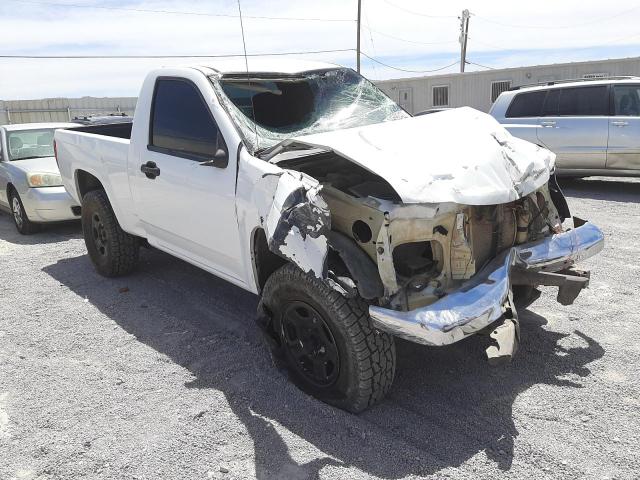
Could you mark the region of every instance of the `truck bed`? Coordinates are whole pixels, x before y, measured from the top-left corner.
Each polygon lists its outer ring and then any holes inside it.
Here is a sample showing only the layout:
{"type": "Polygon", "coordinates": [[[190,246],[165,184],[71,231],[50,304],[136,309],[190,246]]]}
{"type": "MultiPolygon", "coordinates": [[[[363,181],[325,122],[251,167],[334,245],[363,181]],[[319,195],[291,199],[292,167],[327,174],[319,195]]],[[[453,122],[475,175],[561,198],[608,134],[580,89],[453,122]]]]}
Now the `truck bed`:
{"type": "MultiPolygon", "coordinates": [[[[115,203],[114,209],[118,215],[120,206],[130,204],[131,200],[127,176],[128,160],[132,123],[119,123],[113,124],[82,126],[66,129],[60,129],[55,132],[55,138],[58,164],[64,187],[75,200],[80,203],[82,199],[82,194],[78,189],[78,172],[83,172],[79,175],[90,175],[100,180],[109,197],[115,203]]],[[[126,220],[126,213],[118,217],[126,220]]]]}

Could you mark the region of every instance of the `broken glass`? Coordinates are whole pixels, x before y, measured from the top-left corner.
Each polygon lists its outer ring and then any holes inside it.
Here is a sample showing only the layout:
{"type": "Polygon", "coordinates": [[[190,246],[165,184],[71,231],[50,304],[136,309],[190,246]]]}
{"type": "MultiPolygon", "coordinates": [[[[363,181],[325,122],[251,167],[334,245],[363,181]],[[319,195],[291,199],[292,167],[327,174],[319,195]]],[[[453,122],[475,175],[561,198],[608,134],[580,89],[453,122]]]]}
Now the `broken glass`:
{"type": "Polygon", "coordinates": [[[211,77],[216,93],[239,128],[251,153],[257,153],[293,137],[384,122],[409,117],[407,113],[373,84],[350,69],[340,68],[290,76],[278,76],[240,75],[211,77]]]}

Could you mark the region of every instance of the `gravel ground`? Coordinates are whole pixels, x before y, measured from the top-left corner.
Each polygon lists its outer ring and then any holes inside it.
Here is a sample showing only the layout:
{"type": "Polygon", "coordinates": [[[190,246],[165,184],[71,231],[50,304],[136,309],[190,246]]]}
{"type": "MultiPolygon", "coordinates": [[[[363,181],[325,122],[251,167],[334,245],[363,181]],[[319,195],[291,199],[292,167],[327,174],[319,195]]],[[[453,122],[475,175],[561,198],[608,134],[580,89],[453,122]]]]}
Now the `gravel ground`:
{"type": "Polygon", "coordinates": [[[357,416],[331,408],[299,392],[272,367],[253,320],[257,298],[183,262],[153,250],[143,250],[140,268],[130,277],[112,280],[97,276],[88,259],[78,225],[51,226],[32,238],[18,235],[6,213],[0,219],[0,479],[26,478],[193,479],[221,478],[298,479],[424,478],[640,478],[640,303],[638,299],[640,246],[637,240],[640,221],[640,180],[591,179],[566,183],[565,187],[573,212],[598,224],[606,234],[606,250],[583,266],[592,269],[592,285],[570,308],[557,305],[551,288],[527,311],[521,312],[522,344],[513,365],[491,368],[483,359],[484,339],[474,337],[447,348],[426,348],[398,341],[398,372],[392,393],[383,404],[357,416]]]}

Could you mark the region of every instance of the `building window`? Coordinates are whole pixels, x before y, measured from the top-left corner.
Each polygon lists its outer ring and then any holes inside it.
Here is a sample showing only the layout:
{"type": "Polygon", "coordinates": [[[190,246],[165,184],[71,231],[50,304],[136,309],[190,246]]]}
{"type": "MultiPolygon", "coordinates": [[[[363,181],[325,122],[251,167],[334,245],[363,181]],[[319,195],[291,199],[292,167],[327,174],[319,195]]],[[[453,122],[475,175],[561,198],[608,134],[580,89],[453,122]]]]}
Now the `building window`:
{"type": "Polygon", "coordinates": [[[583,79],[597,79],[608,78],[609,74],[605,72],[600,72],[598,73],[591,73],[585,74],[583,75],[583,79]]]}
{"type": "Polygon", "coordinates": [[[399,104],[406,112],[412,113],[413,109],[412,88],[408,87],[409,88],[399,89],[399,104]]]}
{"type": "Polygon", "coordinates": [[[449,86],[434,86],[432,89],[433,96],[432,101],[434,107],[445,107],[449,105],[449,86]]]}
{"type": "Polygon", "coordinates": [[[501,93],[510,89],[511,87],[511,80],[504,81],[493,81],[491,84],[491,102],[493,103],[499,97],[501,93]]]}

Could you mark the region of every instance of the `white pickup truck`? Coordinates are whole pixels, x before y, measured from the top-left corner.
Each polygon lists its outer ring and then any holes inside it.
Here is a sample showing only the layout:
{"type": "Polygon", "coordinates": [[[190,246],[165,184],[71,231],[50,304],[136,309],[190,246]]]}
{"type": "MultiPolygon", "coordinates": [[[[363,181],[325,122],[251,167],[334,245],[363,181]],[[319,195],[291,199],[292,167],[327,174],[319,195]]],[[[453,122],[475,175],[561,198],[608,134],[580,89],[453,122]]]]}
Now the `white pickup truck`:
{"type": "Polygon", "coordinates": [[[143,82],[133,124],[83,127],[56,131],[57,158],[65,187],[82,206],[83,231],[89,255],[99,273],[113,277],[133,270],[143,241],[261,296],[258,319],[276,359],[300,388],[331,404],[357,413],[379,401],[391,387],[395,371],[395,336],[433,347],[451,344],[476,333],[486,334],[490,361],[510,360],[520,339],[517,310],[538,298],[537,285],[558,285],[558,301],[569,305],[589,282],[588,272],[574,270],[573,264],[602,250],[604,236],[595,225],[575,218],[571,224],[567,205],[553,175],[555,156],[547,150],[513,137],[491,117],[466,107],[413,118],[355,71],[333,65],[293,61],[250,62],[247,69],[243,63],[154,70],[143,82]]]}

